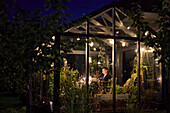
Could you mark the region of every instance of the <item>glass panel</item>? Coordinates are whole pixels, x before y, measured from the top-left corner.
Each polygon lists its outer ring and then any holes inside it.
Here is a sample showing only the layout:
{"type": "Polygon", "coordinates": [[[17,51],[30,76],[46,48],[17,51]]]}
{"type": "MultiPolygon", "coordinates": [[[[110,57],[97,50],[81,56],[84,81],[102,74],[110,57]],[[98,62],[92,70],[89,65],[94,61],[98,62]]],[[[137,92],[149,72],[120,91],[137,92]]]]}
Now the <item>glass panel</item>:
{"type": "Polygon", "coordinates": [[[73,36],[64,36],[63,35],[62,40],[63,44],[62,42],[61,46],[64,45],[63,47],[65,47],[65,49],[68,49],[70,45],[70,47],[75,47],[70,50],[73,52],[69,52],[66,54],[63,53],[62,56],[64,61],[63,64],[65,63],[66,65],[70,66],[70,69],[77,70],[79,74],[79,76],[83,76],[83,77],[87,76],[85,74],[85,44],[86,40],[85,42],[85,37],[73,36]]]}
{"type": "MultiPolygon", "coordinates": [[[[112,76],[113,74],[112,69],[113,65],[112,60],[113,54],[112,52],[114,41],[113,39],[105,38],[90,37],[89,40],[89,86],[90,96],[93,97],[93,111],[112,111],[113,101],[113,80],[112,76]],[[108,79],[105,79],[105,73],[107,77],[108,75],[108,79]]],[[[127,105],[133,105],[137,100],[137,43],[136,41],[121,39],[116,39],[116,84],[116,111],[125,111],[125,108],[127,108],[127,105]]],[[[160,67],[157,60],[153,58],[153,49],[146,47],[141,43],[140,53],[141,57],[140,62],[141,88],[141,95],[143,99],[143,97],[156,98],[156,94],[160,91],[160,77],[159,79],[160,71],[160,67]]],[[[77,80],[80,86],[85,85],[85,80],[86,76],[85,71],[85,49],[86,37],[70,36],[62,37],[63,44],[68,45],[73,42],[76,44],[80,44],[82,45],[77,45],[73,48],[71,53],[63,54],[63,63],[67,63],[70,67],[70,71],[73,70],[77,70],[79,73],[77,77],[77,80]]]]}
{"type": "Polygon", "coordinates": [[[117,40],[117,44],[116,55],[117,53],[116,58],[116,68],[117,72],[116,70],[117,76],[117,84],[121,86],[125,85],[125,84],[130,77],[131,79],[131,74],[133,70],[134,67],[137,68],[135,67],[137,62],[136,61],[136,53],[135,51],[137,46],[136,45],[136,41],[126,40],[117,40]]]}
{"type": "Polygon", "coordinates": [[[117,78],[116,85],[116,110],[119,111],[125,111],[129,102],[131,101],[131,103],[135,102],[137,99],[137,66],[137,54],[135,51],[137,47],[137,45],[136,41],[127,40],[119,39],[118,39],[116,43],[116,80],[117,78]]]}
{"type": "Polygon", "coordinates": [[[89,66],[91,82],[90,83],[90,90],[92,95],[94,99],[94,111],[101,111],[102,108],[103,112],[105,110],[110,111],[108,110],[112,111],[112,91],[113,93],[112,86],[113,81],[112,76],[112,44],[110,43],[114,42],[110,40],[112,39],[104,39],[92,37],[90,39],[91,41],[89,45],[90,45],[90,56],[89,61],[90,65],[89,66]]]}
{"type": "Polygon", "coordinates": [[[141,64],[142,68],[141,71],[143,74],[143,84],[144,90],[149,90],[154,91],[158,93],[159,90],[160,92],[160,65],[158,63],[158,59],[155,59],[154,61],[153,53],[154,49],[153,48],[145,47],[144,44],[141,44],[141,64]]]}

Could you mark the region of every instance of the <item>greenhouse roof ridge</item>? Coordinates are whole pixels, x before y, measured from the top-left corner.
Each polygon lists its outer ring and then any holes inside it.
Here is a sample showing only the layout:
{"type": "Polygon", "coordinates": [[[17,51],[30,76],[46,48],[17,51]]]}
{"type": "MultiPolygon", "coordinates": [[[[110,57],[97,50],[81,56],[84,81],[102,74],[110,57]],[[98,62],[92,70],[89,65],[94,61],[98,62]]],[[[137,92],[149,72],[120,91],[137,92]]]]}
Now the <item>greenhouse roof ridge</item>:
{"type": "MultiPolygon", "coordinates": [[[[118,1],[113,1],[107,5],[106,5],[103,7],[88,14],[73,21],[69,24],[66,25],[66,29],[64,33],[72,31],[73,32],[78,34],[85,33],[85,23],[89,20],[91,19],[91,27],[95,29],[98,27],[99,31],[97,31],[91,30],[91,33],[96,33],[100,34],[104,33],[106,35],[113,35],[111,24],[109,25],[107,25],[107,22],[105,20],[113,24],[112,22],[112,18],[113,18],[108,12],[110,11],[111,13],[112,8],[115,8],[118,12],[122,14],[126,17],[128,16],[122,11],[125,10],[129,10],[133,2],[135,2],[135,0],[127,0],[129,1],[124,0],[120,0],[118,1]],[[104,24],[101,24],[101,20],[102,20],[104,24]],[[100,19],[95,19],[99,17],[100,15],[100,19]]],[[[127,25],[123,25],[123,28],[121,25],[122,22],[125,21],[127,22],[124,17],[124,20],[119,19],[119,15],[117,14],[118,19],[116,23],[118,29],[121,29],[125,34],[129,34],[128,35],[127,37],[131,36],[132,37],[136,37],[134,29],[133,31],[126,29],[127,25]]],[[[146,13],[145,17],[147,18],[148,14],[146,13]]],[[[149,19],[151,19],[150,16],[149,19]]]]}

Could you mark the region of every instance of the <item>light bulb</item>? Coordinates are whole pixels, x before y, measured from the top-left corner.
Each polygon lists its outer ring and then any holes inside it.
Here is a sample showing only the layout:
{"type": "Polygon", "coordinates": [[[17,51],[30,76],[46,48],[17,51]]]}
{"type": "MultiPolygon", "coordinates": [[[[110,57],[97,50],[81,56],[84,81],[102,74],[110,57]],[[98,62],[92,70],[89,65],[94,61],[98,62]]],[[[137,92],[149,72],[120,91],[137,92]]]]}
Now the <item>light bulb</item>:
{"type": "Polygon", "coordinates": [[[55,36],[52,36],[53,42],[55,40],[55,36]]]}
{"type": "Polygon", "coordinates": [[[127,29],[130,29],[130,26],[128,26],[127,29]]]}
{"type": "Polygon", "coordinates": [[[142,53],[145,49],[143,48],[141,48],[142,53]]]}
{"type": "Polygon", "coordinates": [[[91,48],[94,44],[92,41],[90,44],[91,48]]]}
{"type": "Polygon", "coordinates": [[[79,39],[81,38],[77,38],[77,41],[81,40],[79,39]]]}
{"type": "Polygon", "coordinates": [[[93,48],[94,51],[96,51],[96,48],[93,48]]]}
{"type": "Polygon", "coordinates": [[[110,40],[110,42],[109,40],[110,44],[114,44],[114,40],[110,40]]]}
{"type": "Polygon", "coordinates": [[[126,46],[125,42],[122,42],[122,46],[125,47],[126,46]]]}

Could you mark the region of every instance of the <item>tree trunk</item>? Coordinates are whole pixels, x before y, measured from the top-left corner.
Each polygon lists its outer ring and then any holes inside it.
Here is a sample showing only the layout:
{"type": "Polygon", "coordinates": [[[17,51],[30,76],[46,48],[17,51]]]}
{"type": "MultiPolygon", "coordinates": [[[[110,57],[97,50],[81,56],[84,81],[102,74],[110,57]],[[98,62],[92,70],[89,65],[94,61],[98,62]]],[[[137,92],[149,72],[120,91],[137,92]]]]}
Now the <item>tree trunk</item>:
{"type": "Polygon", "coordinates": [[[27,100],[26,113],[32,113],[32,77],[31,66],[29,66],[27,70],[28,78],[27,92],[27,100]]]}
{"type": "Polygon", "coordinates": [[[54,85],[53,100],[54,98],[53,103],[53,107],[54,113],[60,113],[60,105],[61,107],[60,102],[59,96],[60,82],[60,68],[61,70],[60,63],[60,59],[59,61],[60,53],[60,36],[61,35],[57,34],[55,40],[55,46],[54,50],[55,48],[54,52],[55,50],[54,65],[54,85]]]}

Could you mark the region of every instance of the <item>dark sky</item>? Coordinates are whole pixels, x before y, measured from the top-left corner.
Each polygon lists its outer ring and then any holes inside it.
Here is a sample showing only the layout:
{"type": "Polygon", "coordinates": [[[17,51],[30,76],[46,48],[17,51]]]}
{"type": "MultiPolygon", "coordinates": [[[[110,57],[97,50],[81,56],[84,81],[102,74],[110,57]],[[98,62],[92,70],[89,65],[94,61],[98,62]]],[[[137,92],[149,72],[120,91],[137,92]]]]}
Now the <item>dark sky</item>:
{"type": "Polygon", "coordinates": [[[81,15],[86,14],[87,14],[100,8],[112,2],[114,0],[73,0],[69,3],[67,4],[69,5],[67,5],[69,9],[72,14],[73,18],[76,18],[81,17],[81,15]]]}
{"type": "MultiPolygon", "coordinates": [[[[80,17],[84,14],[87,14],[100,8],[112,2],[114,0],[71,0],[71,1],[67,3],[67,7],[69,8],[69,12],[73,13],[72,14],[73,19],[76,19],[80,17]]],[[[34,10],[36,8],[42,8],[44,6],[45,2],[45,0],[16,0],[21,6],[23,8],[30,10],[34,10]]]]}

